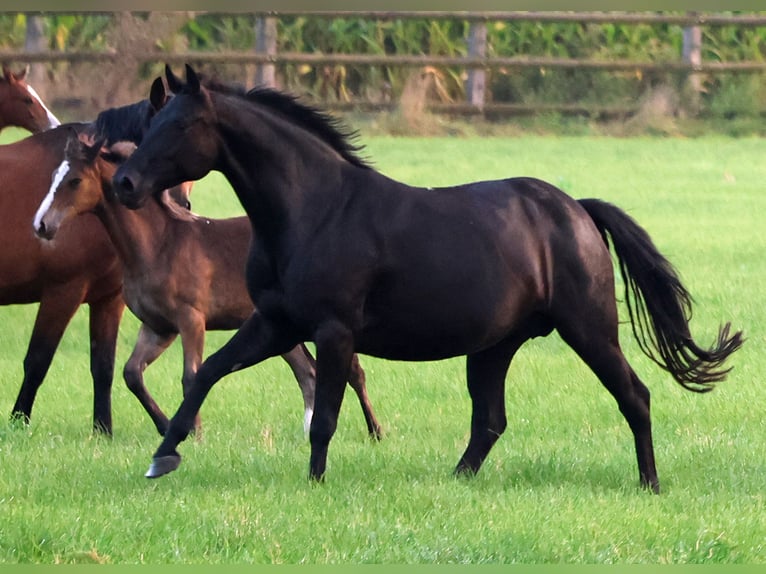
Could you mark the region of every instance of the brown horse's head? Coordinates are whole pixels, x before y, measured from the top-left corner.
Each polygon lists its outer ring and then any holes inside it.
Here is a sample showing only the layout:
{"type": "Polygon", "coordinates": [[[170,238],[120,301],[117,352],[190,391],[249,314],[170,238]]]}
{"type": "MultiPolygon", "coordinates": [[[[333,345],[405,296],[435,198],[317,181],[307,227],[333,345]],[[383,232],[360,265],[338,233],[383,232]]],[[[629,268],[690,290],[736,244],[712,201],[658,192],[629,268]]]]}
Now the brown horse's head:
{"type": "Polygon", "coordinates": [[[13,73],[7,66],[2,67],[3,74],[0,80],[0,129],[11,125],[21,127],[35,133],[49,129],[60,125],[59,120],[52,114],[32,87],[27,84],[25,80],[28,68],[20,73],[13,73]]]}

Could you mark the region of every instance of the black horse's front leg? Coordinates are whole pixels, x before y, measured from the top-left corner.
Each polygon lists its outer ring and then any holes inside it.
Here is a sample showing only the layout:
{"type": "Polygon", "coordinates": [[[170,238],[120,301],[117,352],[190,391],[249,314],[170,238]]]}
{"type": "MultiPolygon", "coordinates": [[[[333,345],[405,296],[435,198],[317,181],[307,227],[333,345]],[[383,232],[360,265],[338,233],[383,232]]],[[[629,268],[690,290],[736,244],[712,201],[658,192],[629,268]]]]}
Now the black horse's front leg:
{"type": "Polygon", "coordinates": [[[171,420],[162,442],[154,455],[152,464],[145,475],[148,478],[156,478],[175,470],[180,465],[181,457],[176,448],[188,435],[194,427],[195,419],[208,393],[214,384],[228,374],[251,366],[267,358],[284,353],[296,345],[297,341],[288,335],[286,330],[275,324],[256,311],[239,329],[223,347],[211,355],[200,366],[178,410],[171,420]]]}
{"type": "Polygon", "coordinates": [[[311,448],[309,478],[318,481],[322,481],[325,471],[329,443],[337,427],[337,421],[354,352],[354,344],[352,332],[337,321],[323,324],[315,335],[317,368],[316,377],[316,391],[314,411],[310,429],[310,440],[311,448]]]}

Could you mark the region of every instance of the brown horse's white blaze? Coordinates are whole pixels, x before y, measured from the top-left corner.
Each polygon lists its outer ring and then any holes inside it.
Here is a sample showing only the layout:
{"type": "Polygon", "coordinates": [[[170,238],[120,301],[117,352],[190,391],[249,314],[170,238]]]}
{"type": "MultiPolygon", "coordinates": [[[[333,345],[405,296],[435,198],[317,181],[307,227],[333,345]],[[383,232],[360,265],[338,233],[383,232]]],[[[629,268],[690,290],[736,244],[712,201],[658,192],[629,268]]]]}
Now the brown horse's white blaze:
{"type": "Polygon", "coordinates": [[[48,126],[47,129],[51,129],[57,127],[61,124],[60,120],[55,116],[47,106],[34,88],[30,85],[26,83],[26,90],[34,100],[36,100],[43,109],[45,111],[48,122],[48,126]]]}

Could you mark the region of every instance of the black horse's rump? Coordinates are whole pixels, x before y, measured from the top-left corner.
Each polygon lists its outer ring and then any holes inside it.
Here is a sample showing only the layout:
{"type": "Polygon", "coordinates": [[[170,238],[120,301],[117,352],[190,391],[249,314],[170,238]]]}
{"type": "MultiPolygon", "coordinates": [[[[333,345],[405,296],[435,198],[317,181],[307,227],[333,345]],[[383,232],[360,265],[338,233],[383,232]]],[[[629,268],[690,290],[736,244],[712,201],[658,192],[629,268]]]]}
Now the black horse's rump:
{"type": "Polygon", "coordinates": [[[335,430],[350,360],[355,352],[393,359],[430,360],[465,354],[472,409],[470,440],[455,472],[477,472],[506,425],[504,393],[506,375],[514,354],[528,339],[557,330],[614,396],[634,435],[641,484],[659,491],[652,441],[648,390],[631,368],[619,345],[613,263],[605,239],[611,236],[629,290],[631,319],[643,349],[687,388],[704,390],[727,373],[722,362],[742,345],[742,335],[722,326],[716,346],[706,351],[693,342],[687,321],[691,299],[667,260],[654,248],[646,232],[620,210],[597,200],[576,201],[551,184],[530,177],[478,182],[434,190],[409,186],[388,178],[357,158],[345,133],[326,117],[288,97],[269,92],[267,97],[204,85],[188,65],[185,83],[166,68],[167,83],[176,95],[158,112],[137,151],[114,175],[115,189],[122,202],[134,208],[164,188],[219,170],[227,177],[251,221],[255,240],[251,245],[247,269],[248,291],[259,309],[221,349],[205,360],[159,447],[148,476],[158,476],[176,468],[181,460],[176,448],[192,428],[193,418],[213,385],[233,370],[253,365],[304,340],[315,341],[317,352],[317,395],[311,429],[310,477],[320,480],[324,475],[329,444],[335,430]]]}

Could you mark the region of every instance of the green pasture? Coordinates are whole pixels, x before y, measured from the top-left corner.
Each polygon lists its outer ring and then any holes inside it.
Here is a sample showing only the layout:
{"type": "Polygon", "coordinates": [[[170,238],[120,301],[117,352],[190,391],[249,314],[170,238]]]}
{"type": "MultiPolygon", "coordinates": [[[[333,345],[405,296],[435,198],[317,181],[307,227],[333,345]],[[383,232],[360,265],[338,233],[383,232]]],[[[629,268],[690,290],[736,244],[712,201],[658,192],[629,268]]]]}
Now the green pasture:
{"type": "MultiPolygon", "coordinates": [[[[507,387],[508,427],[476,477],[455,479],[451,473],[468,439],[470,408],[461,358],[433,363],[401,363],[363,357],[370,395],[386,435],[378,445],[367,439],[360,408],[349,389],[329,456],[325,484],[307,482],[309,444],[302,431],[302,397],[285,363],[278,358],[230,376],[213,389],[202,411],[204,429],[200,440],[190,439],[179,446],[185,460],[177,472],[152,482],[142,477],[160,440],[147,416],[123,384],[120,372],[136,335],[138,322],[128,313],[121,328],[113,401],[115,437],[111,440],[91,434],[92,389],[88,367],[87,308],[77,313],[39,393],[29,427],[0,422],[0,561],[6,563],[276,563],[299,564],[386,563],[766,563],[766,384],[766,304],[766,231],[766,139],[632,139],[541,137],[412,139],[375,136],[363,139],[369,156],[381,172],[408,183],[434,186],[524,174],[548,180],[576,197],[599,197],[620,205],[645,226],[663,253],[675,264],[695,299],[692,333],[707,346],[722,321],[744,330],[748,342],[732,359],[733,372],[714,392],[702,396],[687,392],[639,352],[626,323],[621,336],[627,356],[652,393],[655,450],[662,492],[658,497],[639,489],[632,435],[609,394],[557,335],[527,343],[510,368],[507,387]]],[[[22,379],[22,361],[36,310],[34,305],[0,308],[0,415],[6,420],[22,379]]],[[[180,346],[177,342],[147,373],[147,384],[170,414],[180,401],[180,346]]],[[[221,176],[213,173],[194,188],[193,205],[197,212],[215,217],[240,213],[235,196],[221,176]]],[[[218,348],[229,334],[209,333],[206,353],[218,348]]]]}

